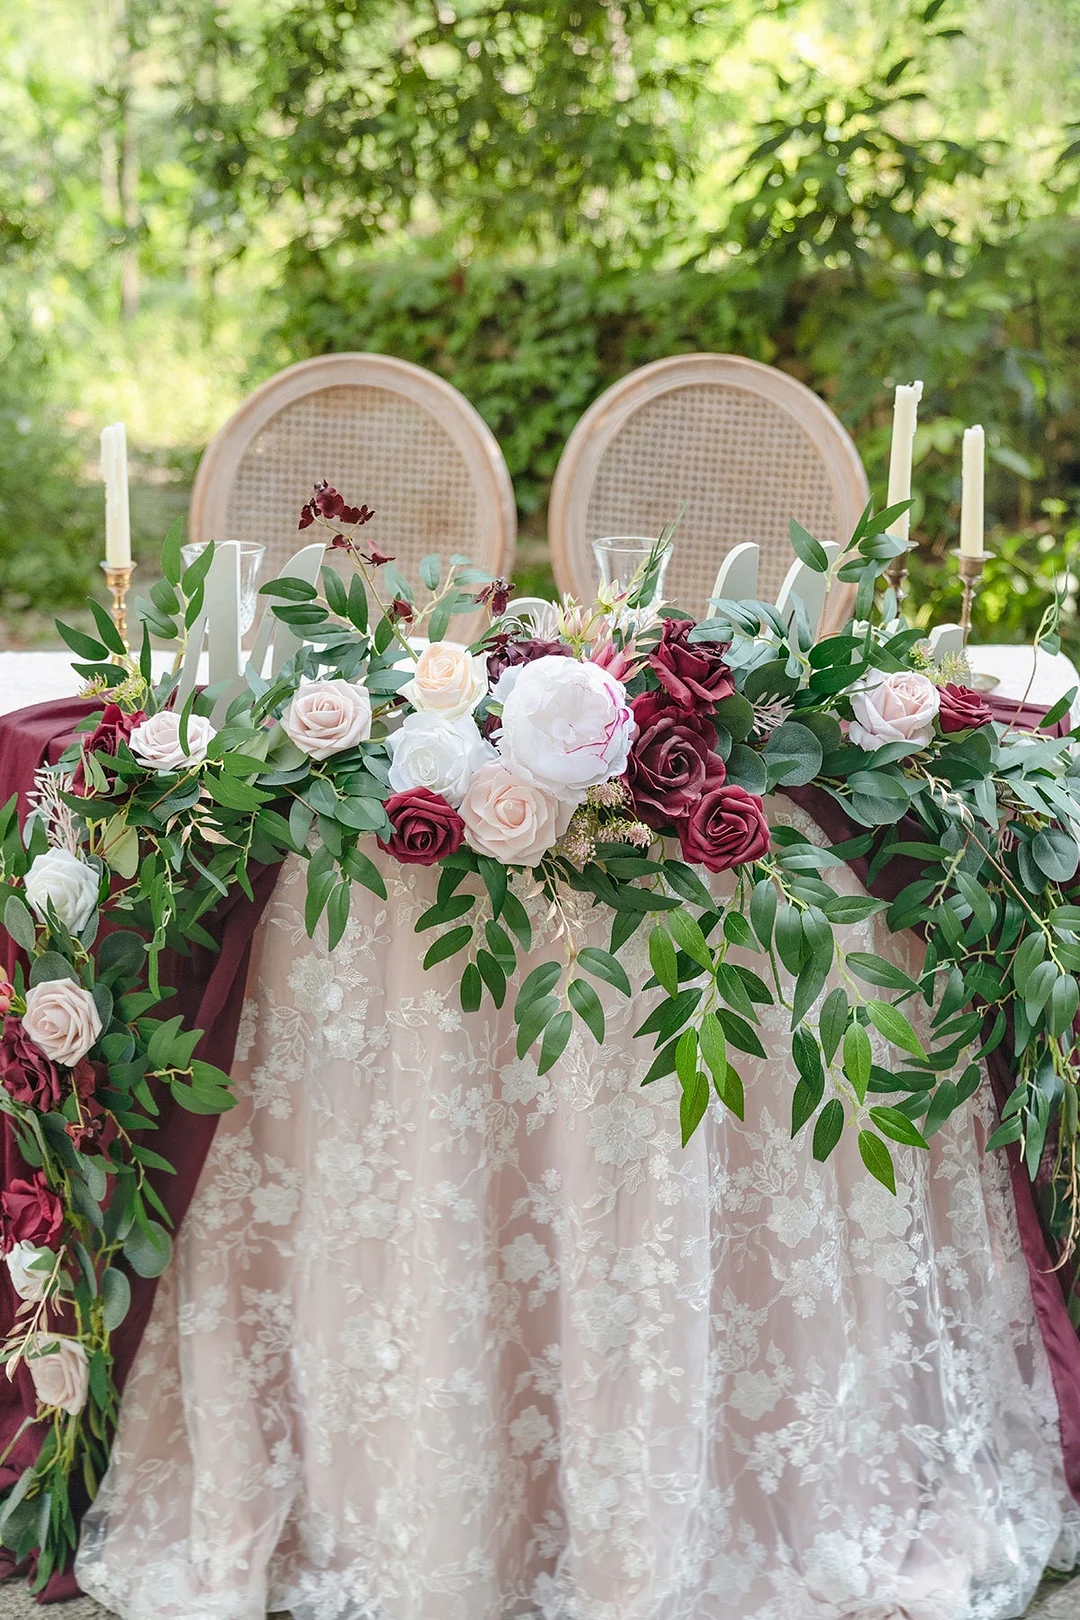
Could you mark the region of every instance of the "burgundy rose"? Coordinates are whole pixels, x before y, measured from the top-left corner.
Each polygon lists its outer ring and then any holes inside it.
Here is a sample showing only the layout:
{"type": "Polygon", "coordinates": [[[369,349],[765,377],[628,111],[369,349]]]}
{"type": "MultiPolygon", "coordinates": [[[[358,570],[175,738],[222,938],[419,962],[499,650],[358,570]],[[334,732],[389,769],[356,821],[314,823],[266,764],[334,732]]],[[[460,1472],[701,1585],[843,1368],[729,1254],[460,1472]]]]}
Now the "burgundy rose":
{"type": "Polygon", "coordinates": [[[39,1246],[50,1246],[62,1229],[64,1216],[60,1198],[49,1188],[42,1171],[34,1171],[28,1179],[13,1179],[0,1195],[0,1252],[7,1254],[18,1242],[27,1242],[39,1246]]]}
{"type": "Polygon", "coordinates": [[[981,693],[966,686],[950,683],[939,691],[939,719],[942,732],[948,733],[980,727],[992,719],[992,710],[981,693]]]}
{"type": "Polygon", "coordinates": [[[704,864],[710,871],[719,872],[757,860],[768,850],[770,833],[761,798],[736,785],[723,783],[715,786],[711,783],[677,828],[683,855],[688,862],[704,864]]]}
{"type": "Polygon", "coordinates": [[[20,1018],[8,1016],[4,1020],[2,1036],[0,1040],[0,1083],[15,1101],[31,1106],[40,1113],[53,1112],[61,1106],[64,1094],[60,1070],[26,1034],[20,1018]]]}
{"type": "Polygon", "coordinates": [[[571,648],[561,641],[532,638],[515,641],[500,637],[494,651],[490,652],[487,659],[488,680],[493,687],[507,668],[523,665],[545,656],[574,657],[571,648]]]}
{"type": "Polygon", "coordinates": [[[716,730],[707,716],[686,711],[663,692],[647,692],[632,700],[631,705],[638,729],[630,754],[625,779],[632,795],[636,816],[656,830],[684,818],[701,796],[707,784],[718,785],[724,781],[725,767],[715,751],[716,730]]]}
{"type": "Polygon", "coordinates": [[[695,627],[693,620],[666,619],[660,642],[649,658],[649,665],[664,688],[681,707],[692,710],[706,704],[711,707],[735,692],[734,682],[724,656],[730,644],[709,642],[689,643],[688,636],[695,627]]]}
{"type": "Polygon", "coordinates": [[[391,796],[384,805],[394,829],[389,840],[378,839],[379,845],[403,864],[432,865],[444,857],[457,851],[462,842],[465,829],[461,817],[443,796],[422,786],[391,796]]]}
{"type": "MultiPolygon", "coordinates": [[[[96,729],[86,737],[83,743],[83,754],[73,776],[73,792],[84,795],[91,791],[84,770],[85,756],[97,752],[117,756],[121,742],[128,742],[133,730],[147,718],[143,710],[126,715],[117,704],[110,703],[105,708],[96,729]]],[[[106,770],[105,774],[111,785],[114,777],[106,770]]]]}

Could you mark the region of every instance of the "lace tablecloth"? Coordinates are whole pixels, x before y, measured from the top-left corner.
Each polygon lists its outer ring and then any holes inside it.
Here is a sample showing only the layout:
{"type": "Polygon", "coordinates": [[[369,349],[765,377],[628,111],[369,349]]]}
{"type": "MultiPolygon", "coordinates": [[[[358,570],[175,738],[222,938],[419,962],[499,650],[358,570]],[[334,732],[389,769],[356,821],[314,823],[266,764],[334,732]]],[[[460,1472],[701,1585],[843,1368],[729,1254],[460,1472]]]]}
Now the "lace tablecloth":
{"type": "MultiPolygon", "coordinates": [[[[781,1011],[768,1014],[765,1060],[740,1060],[749,1099],[745,1126],[715,1107],[686,1150],[679,1147],[677,1083],[639,1084],[648,1056],[631,1038],[649,998],[605,995],[610,1037],[602,1051],[579,1029],[549,1075],[514,1054],[510,1009],[461,1015],[453,963],[423,973],[413,923],[433,898],[436,873],[385,864],[389,902],[356,890],[353,920],[335,953],[304,936],[302,867],[286,865],[256,941],[235,1076],[241,1103],[222,1121],[126,1393],[114,1461],[86,1526],[77,1572],[84,1589],[130,1620],[261,1620],[268,1608],[290,1608],[298,1620],[999,1620],[1022,1612],[1048,1559],[1075,1557],[1080,1521],[1063,1479],[1054,1400],[1002,1157],[983,1155],[990,1105],[978,1096],[935,1137],[929,1155],[899,1148],[896,1198],[867,1177],[850,1134],[824,1166],[788,1131],[794,1075],[781,1011]]],[[[848,948],[877,950],[916,972],[920,946],[873,919],[848,930],[848,948]]],[[[648,973],[641,935],[623,953],[638,984],[648,973]]],[[[816,835],[801,811],[777,803],[772,811],[816,835]]],[[[841,893],[863,892],[847,869],[834,874],[841,893]]]]}

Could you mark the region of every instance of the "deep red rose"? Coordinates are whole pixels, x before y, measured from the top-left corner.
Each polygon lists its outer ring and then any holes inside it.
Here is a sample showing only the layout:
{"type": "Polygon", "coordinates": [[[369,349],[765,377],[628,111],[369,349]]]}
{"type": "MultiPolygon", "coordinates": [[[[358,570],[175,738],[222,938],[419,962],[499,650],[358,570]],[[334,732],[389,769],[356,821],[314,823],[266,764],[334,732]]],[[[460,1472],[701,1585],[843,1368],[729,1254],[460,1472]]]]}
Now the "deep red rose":
{"type": "Polygon", "coordinates": [[[506,669],[526,664],[544,656],[574,656],[571,648],[561,641],[532,638],[515,641],[500,638],[501,643],[487,657],[487,668],[489,681],[493,687],[506,669]]]}
{"type": "Polygon", "coordinates": [[[0,1252],[7,1255],[17,1242],[23,1241],[40,1246],[50,1245],[62,1229],[64,1217],[60,1198],[49,1188],[42,1171],[34,1171],[28,1179],[13,1179],[0,1195],[0,1252]]]}
{"type": "Polygon", "coordinates": [[[735,691],[734,682],[724,656],[730,644],[709,642],[689,643],[688,636],[695,627],[693,620],[666,619],[664,624],[660,643],[649,659],[649,665],[665,690],[683,709],[697,709],[704,705],[711,708],[735,691]]]}
{"type": "Polygon", "coordinates": [[[647,692],[630,702],[639,729],[630,752],[625,779],[633,797],[635,814],[656,831],[685,817],[710,782],[718,786],[725,778],[724,766],[715,750],[716,730],[707,716],[682,709],[665,692],[647,692]]]}
{"type": "Polygon", "coordinates": [[[982,694],[966,686],[950,683],[940,690],[939,696],[940,700],[939,717],[941,730],[946,733],[980,727],[992,719],[992,710],[982,694]]]}
{"type": "Polygon", "coordinates": [[[760,859],[769,847],[770,833],[761,798],[734,784],[724,783],[717,786],[711,784],[678,825],[677,830],[684,858],[690,863],[700,863],[716,873],[760,859]]]}
{"type": "Polygon", "coordinates": [[[40,1113],[53,1112],[61,1106],[64,1094],[60,1070],[25,1033],[20,1018],[9,1016],[4,1019],[3,1032],[0,1038],[0,1082],[15,1101],[31,1106],[40,1113]]]}
{"type": "Polygon", "coordinates": [[[443,796],[422,786],[389,797],[384,806],[394,828],[390,840],[378,839],[379,845],[403,864],[432,865],[444,857],[457,851],[462,842],[465,829],[461,817],[443,796]]]}
{"type": "MultiPolygon", "coordinates": [[[[132,732],[147,716],[141,711],[126,715],[116,704],[110,703],[105,708],[96,729],[86,737],[83,743],[83,754],[73,776],[73,792],[85,795],[90,789],[84,771],[84,756],[96,752],[117,756],[121,742],[128,742],[132,732]]],[[[106,775],[111,784],[113,778],[106,769],[106,775]]]]}

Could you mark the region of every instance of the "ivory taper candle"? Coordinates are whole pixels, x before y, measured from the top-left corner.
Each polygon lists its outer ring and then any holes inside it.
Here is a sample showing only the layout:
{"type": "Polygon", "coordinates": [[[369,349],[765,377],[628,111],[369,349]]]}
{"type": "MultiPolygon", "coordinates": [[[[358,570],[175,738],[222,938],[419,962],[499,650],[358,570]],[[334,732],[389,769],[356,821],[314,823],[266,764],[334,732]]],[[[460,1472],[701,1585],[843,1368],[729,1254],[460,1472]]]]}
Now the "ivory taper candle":
{"type": "Polygon", "coordinates": [[[967,428],[963,436],[962,459],[962,498],[960,532],[960,553],[965,556],[980,557],[984,548],[984,456],[985,434],[981,424],[967,428]]]}
{"type": "MultiPolygon", "coordinates": [[[[887,502],[888,507],[911,498],[911,490],[913,447],[918,405],[923,391],[923,381],[916,381],[909,385],[898,385],[895,391],[887,502]]],[[[908,540],[910,512],[905,512],[890,525],[889,532],[900,539],[908,540]]]]}
{"type": "Polygon", "coordinates": [[[130,525],[126,441],[125,427],[121,422],[107,426],[102,431],[100,468],[106,494],[106,564],[111,567],[129,567],[131,562],[130,525]]]}

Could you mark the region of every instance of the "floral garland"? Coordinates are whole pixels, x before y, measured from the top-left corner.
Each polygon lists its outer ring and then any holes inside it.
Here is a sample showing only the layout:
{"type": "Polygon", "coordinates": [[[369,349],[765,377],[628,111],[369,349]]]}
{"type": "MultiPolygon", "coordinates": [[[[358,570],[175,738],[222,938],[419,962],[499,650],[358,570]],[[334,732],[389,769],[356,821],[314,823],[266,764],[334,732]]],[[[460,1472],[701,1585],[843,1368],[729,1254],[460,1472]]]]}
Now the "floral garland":
{"type": "MultiPolygon", "coordinates": [[[[895,1191],[891,1143],[920,1148],[979,1085],[981,1061],[1010,1034],[1018,1079],[991,1145],[1019,1142],[1030,1173],[1052,1160],[1052,1227],[1065,1256],[1076,1249],[1080,908],[1070,896],[1080,859],[1080,768],[1064,740],[998,726],[957,667],[936,668],[917,631],[902,625],[881,575],[906,544],[885,532],[903,507],[864,516],[836,573],[858,587],[853,624],[816,644],[799,603],[789,623],[767,604],[721,601],[704,624],[652,604],[665,535],[636,579],[587,606],[564,600],[537,625],[508,616],[510,587],[455,559],[424,558],[419,598],[388,556],[362,549],[357,533],[374,515],[317,485],[299,525],[321,524],[354,567],[348,584],[327,566],[319,587],[284,578],[262,588],[303,644],[272,682],[249,669],[246,688],[215,727],[213,690],[174,707],[177,677],[151,682],[150,636],[180,643],[200,615],[211,548],[184,571],[176,531],[164,544],[163,577],[140,607],[141,655],[132,660],[104,611],[94,606],[97,637],[60,626],[93,693],[109,700],[57,766],[39,773],[37,808],[19,836],[13,800],[0,821],[5,926],[30,966],[1,988],[0,1096],[28,1170],[0,1194],[0,1245],[22,1307],[2,1349],[10,1374],[25,1361],[39,1398],[42,1447],[0,1508],[0,1539],[21,1558],[37,1547],[39,1587],[75,1547],[72,1476],[94,1495],[118,1407],[109,1345],[130,1301],[127,1270],[154,1277],[170,1259],[168,1220],[146,1172],[170,1167],[149,1144],[163,1086],[182,1107],[207,1114],[231,1106],[228,1076],[194,1057],[201,1032],[157,1017],[162,950],[213,944],[212,910],[235,884],[251,897],[251,870],[296,854],[307,861],[307,931],[325,916],[331,950],[344,934],[355,882],[385,898],[383,877],[362,844],[371,836],[400,863],[440,867],[435,901],[415,926],[434,935],[424,966],[458,958],[462,1008],[512,999],[519,1056],[533,1050],[541,1074],[559,1059],[577,1022],[602,1043],[606,1024],[596,982],[632,993],[619,950],[644,926],[657,1000],[637,1034],[653,1041],[641,1083],[676,1074],[685,1143],[715,1098],[741,1118],[740,1052],[761,1058],[760,1008],[785,1008],[799,1080],[792,1098],[792,1136],[811,1125],[811,1153],[823,1161],[852,1127],[867,1171],[895,1191]],[[829,849],[768,820],[766,794],[811,783],[831,796],[863,833],[829,849]],[[834,929],[884,911],[892,931],[921,927],[928,945],[918,979],[874,954],[846,950],[834,929]],[[891,903],[836,893],[827,872],[854,856],[870,857],[872,874],[895,856],[915,856],[921,872],[891,903]],[[532,948],[527,897],[540,894],[559,923],[561,954],[517,980],[518,953],[532,948]],[[446,639],[454,617],[485,609],[490,625],[468,648],[446,639]],[[914,998],[933,1010],[934,1046],[927,1052],[903,1009],[914,998]],[[585,943],[582,919],[599,908],[612,919],[607,949],[585,943]],[[721,897],[702,875],[730,873],[721,897]]],[[[796,523],[791,542],[810,569],[829,570],[826,552],[796,523]]]]}

